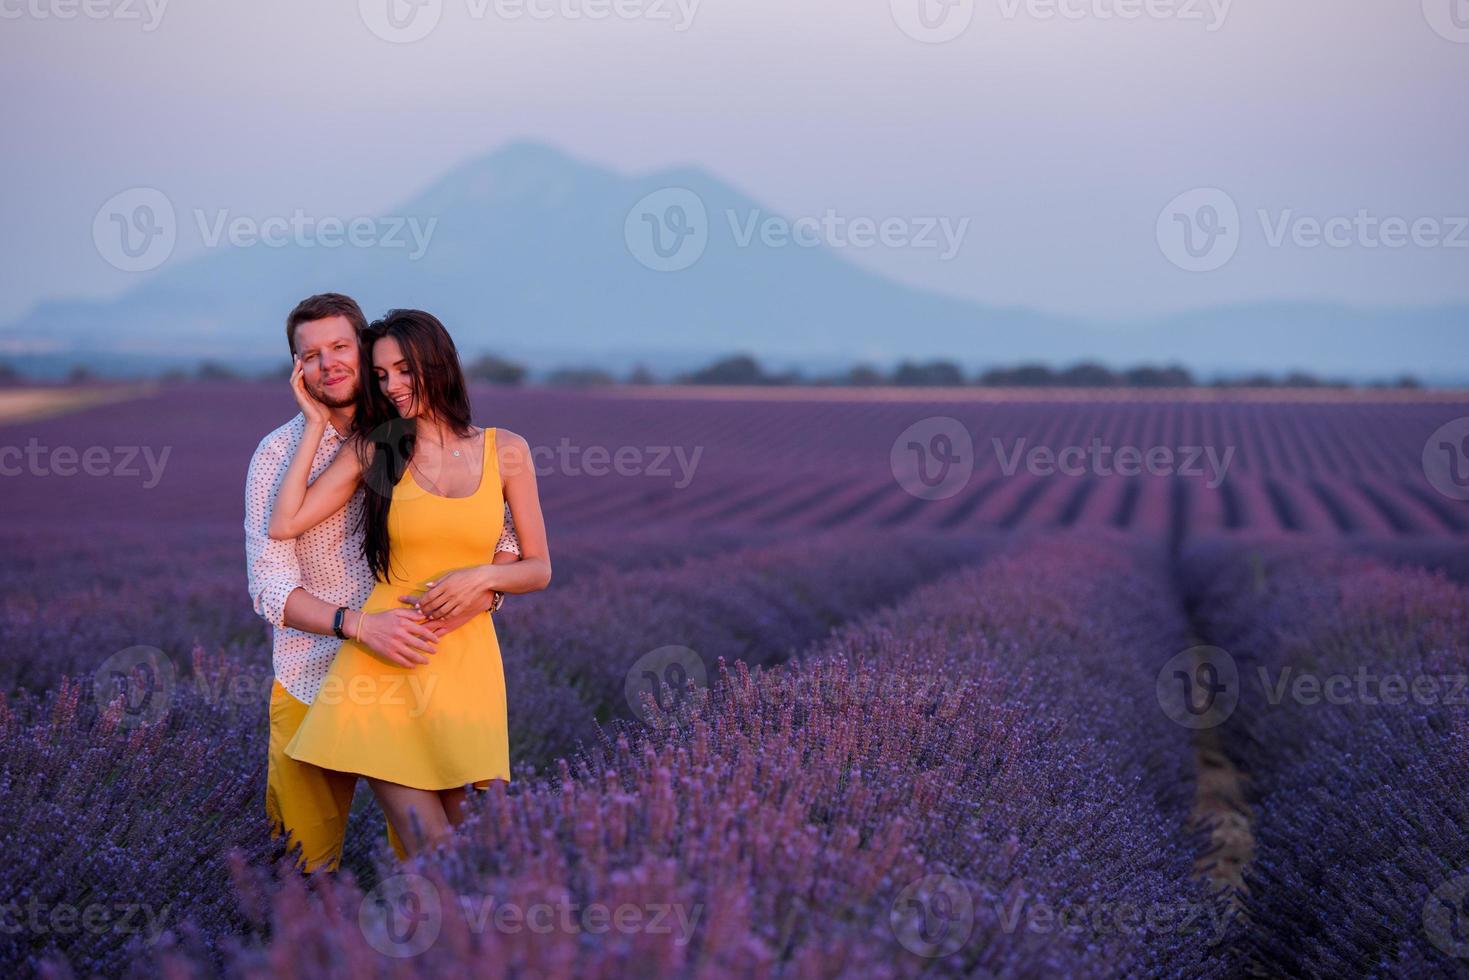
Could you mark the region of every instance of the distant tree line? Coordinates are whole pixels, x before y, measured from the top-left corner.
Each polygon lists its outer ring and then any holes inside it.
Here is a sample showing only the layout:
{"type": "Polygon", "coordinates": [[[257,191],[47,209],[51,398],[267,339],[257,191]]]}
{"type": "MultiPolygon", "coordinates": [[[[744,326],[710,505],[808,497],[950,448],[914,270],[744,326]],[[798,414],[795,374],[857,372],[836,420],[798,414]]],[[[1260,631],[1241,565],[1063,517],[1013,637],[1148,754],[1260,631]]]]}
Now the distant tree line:
{"type": "MultiPolygon", "coordinates": [[[[947,359],[922,362],[903,361],[887,372],[870,365],[858,365],[835,375],[804,376],[798,369],[780,373],[767,372],[751,355],[741,354],[719,359],[706,367],[674,377],[674,383],[721,385],[889,386],[914,387],[1158,388],[1225,387],[1351,388],[1352,383],[1295,371],[1278,376],[1259,373],[1244,376],[1201,379],[1179,365],[1156,366],[1146,365],[1117,370],[1090,361],[1059,369],[1042,364],[1025,364],[1014,367],[993,368],[967,375],[961,366],[947,359]]],[[[1415,378],[1405,376],[1373,387],[1418,388],[1422,386],[1415,378]]]]}
{"type": "MultiPolygon", "coordinates": [[[[0,362],[0,388],[13,387],[20,387],[32,383],[33,379],[9,363],[0,362]]],[[[97,376],[89,368],[78,366],[67,372],[63,380],[68,384],[86,384],[97,380],[97,376]]]]}
{"type": "MultiPolygon", "coordinates": [[[[904,361],[887,371],[863,363],[836,374],[808,375],[797,369],[771,372],[750,354],[736,354],[720,358],[698,369],[660,379],[644,366],[638,366],[620,376],[599,367],[563,367],[548,372],[543,383],[561,387],[672,384],[743,386],[858,386],[1069,388],[1349,388],[1363,386],[1298,371],[1277,375],[1260,373],[1202,379],[1179,365],[1145,365],[1116,370],[1094,362],[1083,362],[1062,369],[1034,363],[969,373],[950,360],[904,361]]],[[[525,384],[531,375],[526,366],[488,353],[465,363],[465,373],[470,380],[510,386],[525,384]]],[[[251,376],[226,364],[207,360],[191,371],[172,369],[159,376],[164,381],[206,380],[213,381],[243,380],[251,376]]],[[[1373,383],[1364,387],[1406,389],[1422,388],[1421,382],[1409,375],[1389,381],[1373,383]]],[[[0,361],[0,386],[22,385],[27,379],[11,365],[0,361]]],[[[65,378],[72,384],[97,380],[95,373],[84,367],[76,367],[65,378]]],[[[284,380],[290,376],[290,364],[253,376],[263,380],[284,380]]]]}

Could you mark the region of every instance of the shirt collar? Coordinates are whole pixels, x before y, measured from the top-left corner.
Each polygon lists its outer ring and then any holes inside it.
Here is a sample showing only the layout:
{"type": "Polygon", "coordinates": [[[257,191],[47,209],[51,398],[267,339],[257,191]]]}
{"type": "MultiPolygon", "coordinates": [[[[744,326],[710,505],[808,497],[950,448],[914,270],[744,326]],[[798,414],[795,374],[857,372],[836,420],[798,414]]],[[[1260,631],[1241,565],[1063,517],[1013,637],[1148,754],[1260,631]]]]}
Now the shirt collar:
{"type": "MultiPolygon", "coordinates": [[[[325,432],[323,436],[323,441],[330,440],[343,440],[344,434],[338,430],[332,422],[328,419],[325,432]]],[[[302,420],[304,426],[304,415],[301,415],[302,420]]]]}

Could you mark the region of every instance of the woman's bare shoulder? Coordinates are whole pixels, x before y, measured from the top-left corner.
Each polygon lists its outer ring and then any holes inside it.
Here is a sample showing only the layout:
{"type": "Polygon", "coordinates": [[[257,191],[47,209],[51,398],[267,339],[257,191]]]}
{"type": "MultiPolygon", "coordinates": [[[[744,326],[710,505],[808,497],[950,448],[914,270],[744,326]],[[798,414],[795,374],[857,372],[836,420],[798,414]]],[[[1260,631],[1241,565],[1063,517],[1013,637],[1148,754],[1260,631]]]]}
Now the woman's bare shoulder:
{"type": "Polygon", "coordinates": [[[532,453],[527,440],[519,434],[507,429],[496,428],[495,434],[497,457],[503,479],[508,479],[533,469],[532,453]]]}
{"type": "Polygon", "coordinates": [[[529,453],[529,446],[527,440],[521,435],[511,430],[501,427],[494,427],[497,448],[502,452],[508,449],[524,453],[529,453]]]}
{"type": "Polygon", "coordinates": [[[339,455],[347,457],[357,461],[359,467],[365,467],[370,464],[376,451],[376,443],[360,432],[353,432],[344,442],[339,455]]]}

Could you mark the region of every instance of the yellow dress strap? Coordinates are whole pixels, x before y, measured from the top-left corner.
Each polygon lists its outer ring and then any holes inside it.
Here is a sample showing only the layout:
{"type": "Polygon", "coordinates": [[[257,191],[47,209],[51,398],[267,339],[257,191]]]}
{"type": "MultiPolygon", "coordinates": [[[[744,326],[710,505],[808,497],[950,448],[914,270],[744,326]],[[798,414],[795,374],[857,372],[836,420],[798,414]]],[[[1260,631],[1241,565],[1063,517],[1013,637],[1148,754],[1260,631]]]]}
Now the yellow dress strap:
{"type": "Polygon", "coordinates": [[[484,431],[484,437],[482,449],[483,454],[480,487],[481,492],[491,485],[491,479],[498,481],[499,477],[497,443],[495,438],[496,428],[487,426],[484,431]],[[492,463],[494,467],[493,475],[490,468],[492,463]]]}

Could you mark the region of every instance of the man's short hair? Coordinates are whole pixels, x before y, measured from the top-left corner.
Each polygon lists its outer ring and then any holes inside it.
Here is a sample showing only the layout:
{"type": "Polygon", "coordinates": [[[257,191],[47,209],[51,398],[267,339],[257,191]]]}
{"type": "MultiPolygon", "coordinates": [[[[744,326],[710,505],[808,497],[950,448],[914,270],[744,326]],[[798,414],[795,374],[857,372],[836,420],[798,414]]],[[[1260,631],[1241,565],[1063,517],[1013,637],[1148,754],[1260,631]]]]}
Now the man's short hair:
{"type": "Polygon", "coordinates": [[[367,321],[358,304],[351,298],[341,293],[321,293],[307,298],[298,303],[288,316],[286,323],[286,332],[291,354],[295,354],[295,331],[300,324],[342,315],[350,322],[359,340],[367,327],[367,321]]]}

